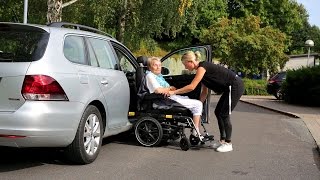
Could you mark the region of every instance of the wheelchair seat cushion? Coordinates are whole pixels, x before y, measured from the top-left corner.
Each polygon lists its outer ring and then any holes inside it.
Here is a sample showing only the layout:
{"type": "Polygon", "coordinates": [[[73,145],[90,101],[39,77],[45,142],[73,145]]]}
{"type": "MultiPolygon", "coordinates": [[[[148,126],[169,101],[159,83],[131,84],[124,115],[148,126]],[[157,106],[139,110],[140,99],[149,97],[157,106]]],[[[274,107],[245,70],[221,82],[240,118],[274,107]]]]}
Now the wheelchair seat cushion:
{"type": "Polygon", "coordinates": [[[178,103],[168,98],[161,98],[163,99],[158,99],[153,101],[152,107],[155,109],[167,109],[165,110],[173,108],[185,109],[185,107],[178,103]]]}

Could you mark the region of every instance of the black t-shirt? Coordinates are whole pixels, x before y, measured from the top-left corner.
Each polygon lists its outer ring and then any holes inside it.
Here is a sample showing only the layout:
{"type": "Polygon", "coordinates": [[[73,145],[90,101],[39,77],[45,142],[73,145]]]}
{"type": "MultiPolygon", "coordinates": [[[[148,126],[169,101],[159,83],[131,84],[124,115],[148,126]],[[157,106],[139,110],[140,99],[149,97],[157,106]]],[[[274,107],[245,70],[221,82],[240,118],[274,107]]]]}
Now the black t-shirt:
{"type": "Polygon", "coordinates": [[[201,83],[202,83],[207,87],[212,90],[216,92],[222,92],[228,89],[228,86],[232,84],[232,83],[235,78],[236,74],[232,71],[231,70],[219,65],[214,64],[210,62],[202,61],[204,62],[199,62],[199,67],[203,67],[206,71],[203,78],[202,77],[201,83]]]}

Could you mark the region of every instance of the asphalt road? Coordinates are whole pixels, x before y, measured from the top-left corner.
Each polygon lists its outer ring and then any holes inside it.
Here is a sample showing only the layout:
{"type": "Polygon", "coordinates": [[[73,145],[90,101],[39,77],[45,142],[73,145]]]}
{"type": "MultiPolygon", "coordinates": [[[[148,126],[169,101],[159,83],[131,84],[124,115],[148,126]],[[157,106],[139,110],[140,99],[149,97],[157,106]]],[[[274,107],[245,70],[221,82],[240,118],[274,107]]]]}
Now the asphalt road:
{"type": "MultiPolygon", "coordinates": [[[[139,146],[133,136],[129,137],[122,135],[112,137],[104,140],[102,149],[97,159],[94,163],[82,166],[69,164],[62,159],[59,151],[50,149],[22,149],[0,148],[1,157],[0,164],[0,179],[96,179],[115,179],[119,180],[130,179],[142,180],[147,179],[184,179],[253,179],[309,179],[320,180],[320,158],[315,143],[308,130],[301,119],[290,118],[280,114],[251,105],[239,102],[239,103],[232,115],[233,129],[233,139],[234,151],[227,153],[219,153],[207,147],[196,147],[186,151],[180,150],[178,142],[173,142],[166,146],[150,148],[139,146]]],[[[219,139],[216,119],[211,113],[211,121],[205,127],[219,139]]],[[[213,95],[211,105],[214,109],[217,97],[213,95]]]]}

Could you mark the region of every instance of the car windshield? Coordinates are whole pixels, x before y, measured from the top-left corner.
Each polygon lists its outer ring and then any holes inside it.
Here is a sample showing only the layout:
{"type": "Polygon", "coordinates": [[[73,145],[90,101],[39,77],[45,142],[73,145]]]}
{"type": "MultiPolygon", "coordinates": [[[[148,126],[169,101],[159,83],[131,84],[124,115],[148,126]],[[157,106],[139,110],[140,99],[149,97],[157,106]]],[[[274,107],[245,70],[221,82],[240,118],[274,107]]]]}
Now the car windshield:
{"type": "Polygon", "coordinates": [[[43,55],[47,45],[49,37],[49,33],[45,31],[38,28],[30,27],[26,28],[23,26],[15,26],[3,24],[0,24],[0,62],[29,62],[39,60],[43,55]]]}

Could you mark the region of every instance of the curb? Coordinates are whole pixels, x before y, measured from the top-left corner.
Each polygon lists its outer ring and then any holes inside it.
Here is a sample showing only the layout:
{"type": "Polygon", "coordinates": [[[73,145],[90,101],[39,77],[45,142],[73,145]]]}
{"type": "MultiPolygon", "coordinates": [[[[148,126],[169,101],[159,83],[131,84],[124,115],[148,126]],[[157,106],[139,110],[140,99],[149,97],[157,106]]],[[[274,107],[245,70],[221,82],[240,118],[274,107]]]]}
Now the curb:
{"type": "Polygon", "coordinates": [[[293,113],[282,111],[278,110],[265,106],[261,105],[251,102],[249,102],[245,100],[240,100],[241,102],[253,105],[267,109],[271,111],[273,111],[279,113],[295,118],[299,118],[303,119],[297,115],[293,113]]]}

